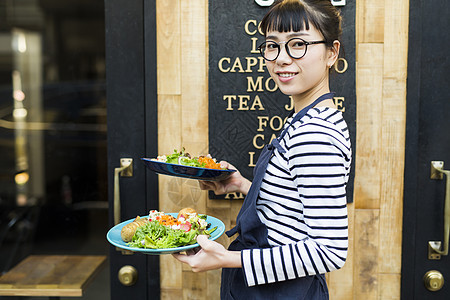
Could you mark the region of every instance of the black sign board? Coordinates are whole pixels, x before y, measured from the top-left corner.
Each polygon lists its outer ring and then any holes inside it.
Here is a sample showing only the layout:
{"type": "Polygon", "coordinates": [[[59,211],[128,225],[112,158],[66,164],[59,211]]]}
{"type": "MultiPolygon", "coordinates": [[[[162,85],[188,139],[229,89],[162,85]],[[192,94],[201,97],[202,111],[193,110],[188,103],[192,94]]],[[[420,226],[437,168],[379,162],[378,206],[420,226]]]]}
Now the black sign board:
{"type": "MultiPolygon", "coordinates": [[[[268,9],[267,5],[273,0],[246,0],[244,1],[209,1],[209,151],[213,157],[230,162],[247,178],[252,179],[253,168],[264,145],[270,142],[273,137],[278,135],[288,114],[292,110],[290,97],[281,93],[267,71],[264,62],[256,47],[265,40],[258,30],[258,24],[268,9]]],[[[355,54],[355,3],[352,1],[339,8],[344,19],[341,56],[331,77],[331,89],[335,94],[335,101],[338,107],[343,113],[349,127],[354,156],[355,152],[356,120],[355,54]]],[[[352,202],[354,177],[352,172],[347,189],[349,202],[352,202]]],[[[243,195],[229,194],[223,197],[234,199],[243,199],[243,195]]],[[[210,198],[219,198],[211,192],[210,198]]],[[[334,2],[346,3],[344,0],[334,2]]]]}

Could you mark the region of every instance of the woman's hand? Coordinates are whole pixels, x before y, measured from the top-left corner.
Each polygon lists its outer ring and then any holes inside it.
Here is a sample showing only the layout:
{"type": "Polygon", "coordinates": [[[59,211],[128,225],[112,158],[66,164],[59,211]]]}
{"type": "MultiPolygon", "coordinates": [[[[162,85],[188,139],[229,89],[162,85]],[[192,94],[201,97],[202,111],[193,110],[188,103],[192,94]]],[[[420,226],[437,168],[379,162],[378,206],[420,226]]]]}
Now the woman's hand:
{"type": "Polygon", "coordinates": [[[214,241],[209,240],[206,235],[199,235],[197,238],[197,242],[199,243],[200,247],[194,250],[188,251],[187,254],[172,254],[177,260],[190,266],[194,272],[199,272],[224,268],[237,268],[241,267],[241,251],[231,251],[227,250],[220,244],[214,241]]]}
{"type": "MultiPolygon", "coordinates": [[[[199,181],[200,189],[205,190],[211,190],[217,195],[219,195],[236,192],[242,193],[245,195],[247,194],[250,187],[251,183],[248,179],[244,178],[239,171],[235,171],[231,176],[226,179],[222,181],[199,181]]],[[[221,167],[226,169],[237,170],[234,166],[225,161],[220,162],[221,167]]]]}

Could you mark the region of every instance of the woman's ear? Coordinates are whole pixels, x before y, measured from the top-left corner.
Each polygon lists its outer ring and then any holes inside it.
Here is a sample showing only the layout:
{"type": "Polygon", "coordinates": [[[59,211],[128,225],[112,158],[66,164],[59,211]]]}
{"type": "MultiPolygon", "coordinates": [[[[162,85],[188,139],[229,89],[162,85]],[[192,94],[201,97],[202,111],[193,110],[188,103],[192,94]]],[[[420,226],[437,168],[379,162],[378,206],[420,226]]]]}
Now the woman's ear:
{"type": "Polygon", "coordinates": [[[340,42],[337,40],[336,39],[333,43],[332,47],[329,48],[328,55],[328,60],[327,64],[329,68],[331,68],[339,57],[340,46],[340,42]]]}

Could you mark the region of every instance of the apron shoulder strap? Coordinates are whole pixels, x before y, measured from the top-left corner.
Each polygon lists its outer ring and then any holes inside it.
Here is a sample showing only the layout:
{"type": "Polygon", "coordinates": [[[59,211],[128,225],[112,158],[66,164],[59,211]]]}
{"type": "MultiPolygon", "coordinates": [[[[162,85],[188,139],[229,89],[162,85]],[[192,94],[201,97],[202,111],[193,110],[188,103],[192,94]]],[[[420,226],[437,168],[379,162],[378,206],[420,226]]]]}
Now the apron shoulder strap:
{"type": "Polygon", "coordinates": [[[310,109],[314,107],[321,102],[334,96],[334,93],[326,93],[318,98],[312,103],[306,107],[304,108],[296,114],[289,125],[285,128],[277,139],[272,141],[272,144],[277,148],[279,152],[283,153],[287,152],[281,146],[279,143],[287,132],[290,126],[299,120],[304,116],[305,116],[310,109]],[[282,149],[282,151],[279,150],[282,149]]]}

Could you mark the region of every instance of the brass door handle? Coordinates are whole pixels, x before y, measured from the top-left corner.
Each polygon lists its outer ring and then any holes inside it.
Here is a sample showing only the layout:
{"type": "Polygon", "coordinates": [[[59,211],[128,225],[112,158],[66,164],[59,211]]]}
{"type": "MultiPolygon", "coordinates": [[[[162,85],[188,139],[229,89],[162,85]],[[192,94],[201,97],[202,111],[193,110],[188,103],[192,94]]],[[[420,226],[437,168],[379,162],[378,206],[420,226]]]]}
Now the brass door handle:
{"type": "Polygon", "coordinates": [[[424,275],[423,279],[425,287],[430,291],[434,292],[439,290],[443,287],[444,283],[444,279],[443,274],[436,270],[430,270],[424,275]]]}
{"type": "Polygon", "coordinates": [[[137,282],[138,278],[138,271],[134,267],[130,265],[126,265],[121,268],[118,273],[118,278],[121,283],[125,286],[130,286],[134,285],[137,282]]]}
{"type": "MultiPolygon", "coordinates": [[[[441,255],[448,255],[449,245],[450,223],[450,179],[449,181],[450,171],[448,170],[444,170],[444,161],[431,161],[431,179],[437,179],[442,180],[445,173],[446,177],[446,190],[445,194],[444,215],[444,234],[443,249],[441,249],[441,241],[429,241],[429,250],[433,252],[438,255],[433,259],[439,259],[441,255]]],[[[432,255],[432,253],[429,253],[429,257],[432,255]]]]}
{"type": "Polygon", "coordinates": [[[132,177],[133,175],[133,169],[132,165],[133,159],[131,158],[121,158],[120,161],[120,167],[114,169],[114,224],[116,225],[121,222],[120,221],[121,214],[120,209],[120,196],[119,179],[119,175],[123,177],[132,177]]]}

